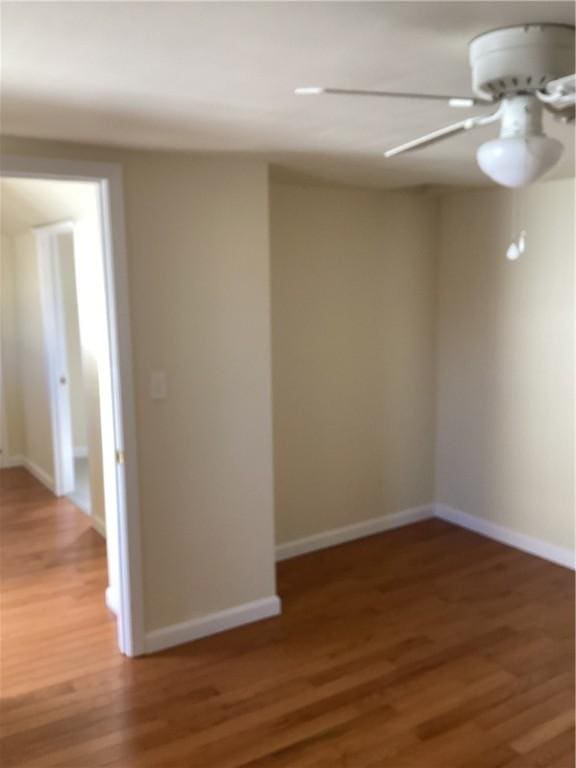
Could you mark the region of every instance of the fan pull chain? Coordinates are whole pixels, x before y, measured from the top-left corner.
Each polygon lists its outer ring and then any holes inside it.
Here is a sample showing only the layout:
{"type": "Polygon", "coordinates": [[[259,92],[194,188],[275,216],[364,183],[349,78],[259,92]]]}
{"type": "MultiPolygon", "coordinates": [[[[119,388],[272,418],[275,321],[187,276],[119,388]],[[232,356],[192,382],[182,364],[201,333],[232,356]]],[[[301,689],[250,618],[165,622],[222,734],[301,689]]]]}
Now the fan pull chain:
{"type": "Polygon", "coordinates": [[[524,219],[524,213],[523,200],[521,196],[521,192],[515,187],[512,192],[511,232],[510,237],[511,242],[506,253],[507,258],[512,261],[516,260],[525,252],[526,246],[526,229],[520,229],[521,223],[524,219]]]}

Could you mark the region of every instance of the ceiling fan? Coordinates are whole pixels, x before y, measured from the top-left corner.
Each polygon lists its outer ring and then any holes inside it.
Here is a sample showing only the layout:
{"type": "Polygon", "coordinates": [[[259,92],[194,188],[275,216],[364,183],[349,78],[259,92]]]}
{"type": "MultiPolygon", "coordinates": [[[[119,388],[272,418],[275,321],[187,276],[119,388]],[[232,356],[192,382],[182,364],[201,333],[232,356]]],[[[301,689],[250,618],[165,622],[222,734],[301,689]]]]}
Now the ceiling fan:
{"type": "Polygon", "coordinates": [[[563,144],[543,133],[543,112],[547,111],[564,122],[574,123],[576,99],[576,76],[572,74],[574,66],[574,27],[560,24],[527,24],[490,31],[471,40],[469,51],[474,96],[458,96],[310,86],[294,89],[297,95],[322,95],[361,96],[443,102],[452,108],[468,108],[493,105],[497,109],[487,114],[471,116],[384,151],[386,158],[422,148],[464,132],[494,123],[500,123],[500,137],[481,145],[477,152],[477,161],[482,171],[499,184],[510,187],[524,186],[534,181],[556,164],[562,154],[563,144]]]}

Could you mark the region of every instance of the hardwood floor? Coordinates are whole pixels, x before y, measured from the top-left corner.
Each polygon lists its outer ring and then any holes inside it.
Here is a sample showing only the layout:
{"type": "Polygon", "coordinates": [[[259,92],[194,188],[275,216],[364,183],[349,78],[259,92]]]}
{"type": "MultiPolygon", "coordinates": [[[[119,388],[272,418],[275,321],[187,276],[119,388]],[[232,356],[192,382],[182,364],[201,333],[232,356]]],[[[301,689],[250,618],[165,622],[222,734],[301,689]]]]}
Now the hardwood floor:
{"type": "Polygon", "coordinates": [[[102,601],[106,583],[104,542],[68,500],[57,500],[22,469],[0,471],[0,497],[2,521],[2,702],[3,706],[2,767],[133,768],[281,768],[574,768],[573,687],[574,582],[572,572],[436,520],[429,521],[282,563],[278,575],[284,615],[146,658],[127,660],[116,652],[113,622],[102,601]]]}

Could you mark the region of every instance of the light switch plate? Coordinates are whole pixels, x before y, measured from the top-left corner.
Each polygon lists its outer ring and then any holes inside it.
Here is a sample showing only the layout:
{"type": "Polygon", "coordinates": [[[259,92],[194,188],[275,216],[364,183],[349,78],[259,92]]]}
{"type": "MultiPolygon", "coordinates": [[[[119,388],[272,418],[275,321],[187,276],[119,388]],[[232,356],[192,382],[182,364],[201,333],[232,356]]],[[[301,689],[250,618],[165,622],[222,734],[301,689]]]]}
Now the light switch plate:
{"type": "Polygon", "coordinates": [[[167,394],[167,381],[166,372],[162,370],[153,370],[150,375],[150,397],[154,400],[162,400],[166,398],[167,394]]]}

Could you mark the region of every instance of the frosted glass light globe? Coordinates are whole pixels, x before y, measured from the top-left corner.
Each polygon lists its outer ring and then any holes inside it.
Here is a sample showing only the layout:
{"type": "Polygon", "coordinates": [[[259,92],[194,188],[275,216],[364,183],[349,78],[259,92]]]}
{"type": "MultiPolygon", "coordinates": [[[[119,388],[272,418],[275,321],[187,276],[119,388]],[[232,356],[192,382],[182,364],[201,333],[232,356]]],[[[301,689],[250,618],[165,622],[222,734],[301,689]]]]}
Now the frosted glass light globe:
{"type": "Polygon", "coordinates": [[[477,162],[483,172],[499,184],[509,187],[519,187],[529,184],[534,181],[555,165],[559,160],[564,147],[560,141],[543,135],[536,135],[527,137],[508,137],[496,139],[485,143],[478,148],[477,155],[477,162]]]}

